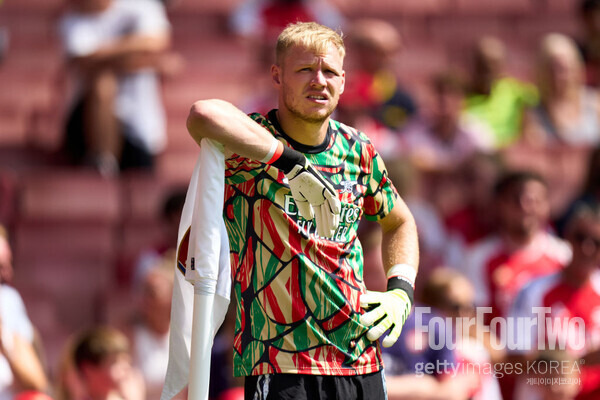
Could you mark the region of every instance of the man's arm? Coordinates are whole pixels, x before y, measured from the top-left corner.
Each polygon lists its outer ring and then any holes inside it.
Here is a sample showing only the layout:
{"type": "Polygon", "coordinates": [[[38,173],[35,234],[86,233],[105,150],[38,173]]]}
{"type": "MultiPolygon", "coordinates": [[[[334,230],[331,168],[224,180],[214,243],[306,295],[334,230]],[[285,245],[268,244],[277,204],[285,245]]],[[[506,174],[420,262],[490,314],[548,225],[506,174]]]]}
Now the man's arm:
{"type": "Polygon", "coordinates": [[[337,192],[310,163],[302,153],[285,146],[268,131],[230,103],[220,100],[205,100],[194,103],[187,120],[187,128],[193,138],[200,144],[202,138],[207,138],[222,144],[227,152],[231,152],[250,159],[257,160],[275,167],[283,172],[287,178],[291,193],[301,216],[308,220],[315,219],[318,234],[323,237],[331,237],[337,229],[341,207],[337,192]]]}
{"type": "Polygon", "coordinates": [[[222,144],[227,152],[236,154],[254,160],[264,160],[274,143],[282,148],[283,144],[279,143],[268,130],[259,125],[247,115],[229,102],[216,99],[196,101],[192,106],[187,121],[187,129],[194,140],[199,144],[204,137],[222,144]]]}
{"type": "Polygon", "coordinates": [[[168,31],[150,35],[134,34],[123,37],[105,45],[94,52],[88,55],[73,58],[71,62],[82,71],[89,74],[99,70],[110,70],[120,72],[134,71],[142,68],[153,67],[159,67],[164,53],[170,46],[170,35],[168,31]]]}
{"type": "Polygon", "coordinates": [[[360,322],[370,328],[367,334],[367,338],[372,341],[377,340],[389,329],[388,335],[381,341],[384,347],[391,347],[397,340],[414,302],[414,284],[418,268],[419,259],[418,238],[416,224],[414,219],[406,204],[398,197],[395,204],[390,213],[379,221],[383,231],[382,246],[382,258],[388,281],[386,292],[369,291],[361,296],[360,305],[368,311],[360,317],[360,322]]]}
{"type": "Polygon", "coordinates": [[[390,213],[379,221],[383,231],[382,242],[382,259],[385,272],[388,274],[393,266],[401,264],[405,264],[414,267],[415,271],[415,276],[418,269],[419,259],[418,237],[416,224],[413,216],[403,200],[398,197],[395,204],[390,213]]]}
{"type": "Polygon", "coordinates": [[[44,391],[48,389],[48,381],[42,365],[37,354],[32,344],[18,334],[10,332],[10,344],[5,343],[4,336],[0,343],[0,352],[6,359],[20,388],[44,391]]]}

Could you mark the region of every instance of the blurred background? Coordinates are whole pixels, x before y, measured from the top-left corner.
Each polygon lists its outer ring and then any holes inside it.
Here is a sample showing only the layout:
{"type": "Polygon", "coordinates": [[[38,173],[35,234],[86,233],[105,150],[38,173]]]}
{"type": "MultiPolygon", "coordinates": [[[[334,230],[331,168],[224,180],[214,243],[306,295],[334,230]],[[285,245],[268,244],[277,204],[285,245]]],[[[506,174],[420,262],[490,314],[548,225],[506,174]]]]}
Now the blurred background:
{"type": "MultiPolygon", "coordinates": [[[[424,271],[442,262],[449,264],[442,251],[444,223],[467,202],[468,192],[477,190],[466,182],[463,160],[475,152],[501,156],[509,166],[536,170],[550,183],[551,221],[558,221],[585,186],[589,155],[600,142],[600,132],[593,129],[589,140],[570,141],[555,132],[523,128],[528,108],[555,102],[542,100],[557,94],[556,81],[572,79],[558,74],[545,90],[540,63],[542,43],[549,33],[563,34],[574,42],[582,60],[580,83],[595,92],[600,25],[599,17],[589,18],[595,5],[584,12],[582,0],[335,0],[325,1],[145,0],[161,4],[170,26],[170,42],[160,49],[162,62],[143,66],[156,70],[165,118],[165,141],[150,151],[151,164],[116,168],[93,162],[71,162],[64,154],[65,129],[82,74],[81,60],[89,54],[75,54],[63,20],[68,13],[82,12],[84,0],[0,0],[0,223],[7,229],[15,275],[5,281],[19,290],[41,343],[41,353],[48,376],[55,379],[67,339],[84,327],[100,323],[121,324],[136,317],[138,290],[152,264],[173,260],[168,248],[175,246],[178,213],[199,149],[186,132],[185,121],[190,106],[197,99],[222,98],[247,111],[266,111],[277,106],[269,82],[269,68],[275,35],[285,23],[299,19],[315,19],[345,32],[348,49],[346,65],[348,87],[335,118],[364,130],[397,173],[397,186],[430,203],[443,222],[439,232],[429,234],[431,252],[425,254],[424,271]],[[457,123],[459,117],[477,137],[457,150],[445,152],[435,143],[422,143],[414,130],[417,122],[430,121],[457,123]],[[505,107],[518,112],[503,121],[485,120],[481,97],[490,96],[495,81],[509,77],[514,84],[498,102],[498,116],[505,107]],[[408,160],[416,173],[395,166],[398,159],[408,160]],[[513,128],[494,127],[515,122],[513,128]]],[[[372,275],[365,278],[374,288],[381,284],[381,277],[372,275]]],[[[591,112],[593,120],[600,109],[594,99],[591,112]]],[[[549,121],[565,125],[550,113],[549,121]]],[[[556,61],[551,72],[563,65],[556,61]]]]}

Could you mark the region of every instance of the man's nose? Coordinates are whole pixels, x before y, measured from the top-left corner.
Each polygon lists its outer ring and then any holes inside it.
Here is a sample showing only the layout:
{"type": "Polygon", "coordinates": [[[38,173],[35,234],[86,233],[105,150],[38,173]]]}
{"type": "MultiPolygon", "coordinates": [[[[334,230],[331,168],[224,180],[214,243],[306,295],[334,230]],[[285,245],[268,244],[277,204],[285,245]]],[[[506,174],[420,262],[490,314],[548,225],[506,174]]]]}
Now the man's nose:
{"type": "Polygon", "coordinates": [[[311,84],[317,86],[325,86],[326,82],[325,76],[324,75],[322,71],[318,70],[316,70],[312,77],[311,84]]]}

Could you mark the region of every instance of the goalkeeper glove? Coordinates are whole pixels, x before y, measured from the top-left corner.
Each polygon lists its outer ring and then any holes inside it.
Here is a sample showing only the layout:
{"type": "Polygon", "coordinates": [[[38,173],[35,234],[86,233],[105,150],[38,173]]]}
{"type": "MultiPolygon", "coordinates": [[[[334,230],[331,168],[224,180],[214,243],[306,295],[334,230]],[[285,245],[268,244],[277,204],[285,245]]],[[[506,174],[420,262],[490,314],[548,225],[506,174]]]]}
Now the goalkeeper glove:
{"type": "Polygon", "coordinates": [[[306,221],[314,218],[318,234],[322,237],[331,237],[335,232],[339,223],[339,215],[341,211],[341,204],[334,188],[321,175],[307,159],[303,154],[284,145],[279,157],[271,157],[268,163],[283,171],[288,180],[290,189],[299,213],[306,221]]]}
{"type": "Polygon", "coordinates": [[[398,339],[400,335],[404,324],[410,313],[414,300],[414,280],[416,276],[416,272],[414,268],[405,264],[400,264],[393,267],[388,273],[388,284],[386,292],[369,291],[365,294],[361,295],[360,302],[360,306],[369,310],[360,317],[360,323],[371,328],[367,331],[367,338],[372,341],[379,339],[386,331],[390,330],[389,334],[383,339],[382,344],[385,347],[391,347],[398,339]]]}

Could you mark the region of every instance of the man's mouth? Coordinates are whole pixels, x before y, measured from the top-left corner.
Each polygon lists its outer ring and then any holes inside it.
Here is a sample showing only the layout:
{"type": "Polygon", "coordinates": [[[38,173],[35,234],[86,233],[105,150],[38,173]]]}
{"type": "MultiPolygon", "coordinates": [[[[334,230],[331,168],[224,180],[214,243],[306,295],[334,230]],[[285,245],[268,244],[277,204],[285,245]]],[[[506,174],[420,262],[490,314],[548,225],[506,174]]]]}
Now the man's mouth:
{"type": "Polygon", "coordinates": [[[309,95],[308,97],[309,99],[318,100],[326,100],[326,96],[320,95],[309,95]]]}

